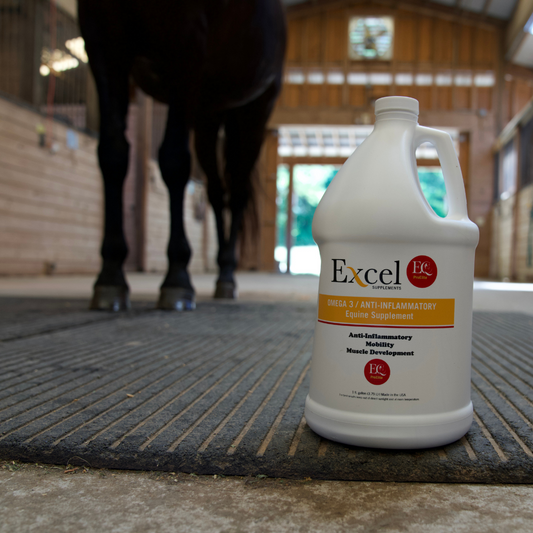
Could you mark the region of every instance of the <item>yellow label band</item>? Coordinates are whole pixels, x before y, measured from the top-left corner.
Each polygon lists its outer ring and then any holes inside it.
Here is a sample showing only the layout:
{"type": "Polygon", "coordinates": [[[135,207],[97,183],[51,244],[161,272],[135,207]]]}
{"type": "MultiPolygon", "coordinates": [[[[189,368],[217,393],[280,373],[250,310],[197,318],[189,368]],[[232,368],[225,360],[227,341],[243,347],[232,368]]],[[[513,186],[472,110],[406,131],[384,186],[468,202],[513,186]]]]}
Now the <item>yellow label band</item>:
{"type": "Polygon", "coordinates": [[[321,322],[338,325],[380,327],[423,328],[454,328],[455,299],[418,299],[396,298],[344,297],[319,294],[318,319],[321,322]]]}

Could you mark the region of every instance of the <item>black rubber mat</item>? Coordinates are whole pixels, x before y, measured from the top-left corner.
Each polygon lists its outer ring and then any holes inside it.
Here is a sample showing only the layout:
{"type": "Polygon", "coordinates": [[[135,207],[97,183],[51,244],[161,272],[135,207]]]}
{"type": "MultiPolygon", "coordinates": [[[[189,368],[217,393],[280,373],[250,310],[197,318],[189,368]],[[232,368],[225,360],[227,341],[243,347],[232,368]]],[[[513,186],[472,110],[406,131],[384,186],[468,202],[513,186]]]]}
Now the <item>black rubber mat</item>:
{"type": "Polygon", "coordinates": [[[383,451],[345,446],[322,439],[311,431],[302,416],[308,388],[315,306],[306,304],[201,303],[193,313],[171,313],[150,310],[148,305],[139,305],[137,311],[123,315],[85,312],[86,303],[45,300],[0,299],[0,333],[4,340],[0,344],[0,455],[10,459],[114,468],[181,471],[202,474],[250,475],[351,480],[519,483],[533,483],[533,317],[519,314],[476,313],[474,321],[472,394],[476,418],[468,435],[453,445],[426,451],[383,451]]]}
{"type": "MultiPolygon", "coordinates": [[[[44,299],[31,299],[9,298],[0,298],[0,341],[7,341],[19,338],[25,338],[34,335],[99,321],[108,321],[113,315],[87,312],[88,305],[86,300],[44,299]]],[[[138,303],[135,310],[130,311],[128,315],[135,315],[150,308],[154,305],[138,303]]]]}

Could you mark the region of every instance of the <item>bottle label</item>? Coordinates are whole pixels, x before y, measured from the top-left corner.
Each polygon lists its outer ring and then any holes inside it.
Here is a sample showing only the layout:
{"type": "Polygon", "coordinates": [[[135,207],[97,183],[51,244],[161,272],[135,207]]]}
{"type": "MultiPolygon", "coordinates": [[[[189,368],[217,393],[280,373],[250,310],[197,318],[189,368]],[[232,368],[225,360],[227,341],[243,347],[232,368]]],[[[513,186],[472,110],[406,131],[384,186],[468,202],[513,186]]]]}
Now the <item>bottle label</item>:
{"type": "Polygon", "coordinates": [[[379,245],[369,244],[326,244],[321,247],[322,267],[319,292],[310,395],[318,403],[334,409],[372,414],[420,414],[449,411],[461,408],[470,403],[470,368],[473,253],[460,246],[440,246],[409,247],[397,244],[379,245]]]}
{"type": "Polygon", "coordinates": [[[318,321],[334,325],[394,328],[454,328],[455,300],[451,298],[442,299],[384,298],[356,297],[342,297],[320,294],[318,305],[318,321]]]}

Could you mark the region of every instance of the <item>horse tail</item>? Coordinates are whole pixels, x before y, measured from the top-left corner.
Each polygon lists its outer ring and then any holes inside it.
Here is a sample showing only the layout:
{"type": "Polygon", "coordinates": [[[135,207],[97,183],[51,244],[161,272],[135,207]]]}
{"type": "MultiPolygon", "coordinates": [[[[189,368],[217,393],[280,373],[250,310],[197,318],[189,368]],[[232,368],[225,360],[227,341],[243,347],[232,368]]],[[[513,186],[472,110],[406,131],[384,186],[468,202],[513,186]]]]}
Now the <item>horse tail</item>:
{"type": "Polygon", "coordinates": [[[259,219],[260,215],[259,210],[259,199],[265,194],[260,177],[259,161],[251,171],[249,179],[246,184],[247,188],[247,195],[246,206],[244,210],[242,223],[240,228],[239,247],[239,267],[245,269],[251,269],[255,270],[260,268],[257,260],[253,260],[259,256],[257,248],[260,244],[260,226],[259,219]]]}

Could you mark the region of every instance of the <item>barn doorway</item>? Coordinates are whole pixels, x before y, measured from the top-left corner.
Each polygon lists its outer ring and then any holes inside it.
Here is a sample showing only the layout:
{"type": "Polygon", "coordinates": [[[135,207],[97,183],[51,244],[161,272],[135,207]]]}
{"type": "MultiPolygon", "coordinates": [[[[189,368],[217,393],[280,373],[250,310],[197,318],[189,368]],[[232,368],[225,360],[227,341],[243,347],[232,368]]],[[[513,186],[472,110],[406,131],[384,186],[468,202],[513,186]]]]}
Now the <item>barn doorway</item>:
{"type": "MultiPolygon", "coordinates": [[[[315,126],[289,125],[280,127],[278,151],[279,163],[277,173],[277,229],[275,253],[275,259],[281,272],[293,274],[309,274],[320,275],[320,257],[318,249],[312,238],[311,226],[314,212],[327,187],[346,160],[366,138],[372,132],[373,126],[315,126]]],[[[416,155],[419,178],[422,190],[427,201],[438,216],[445,217],[448,210],[445,185],[436,150],[431,144],[427,143],[417,148],[416,155]]],[[[459,158],[468,195],[468,134],[460,134],[458,130],[446,129],[450,133],[459,158]]]]}
{"type": "Polygon", "coordinates": [[[320,274],[320,258],[317,246],[314,242],[311,229],[314,212],[327,187],[331,182],[339,169],[341,165],[325,164],[303,164],[291,165],[283,164],[278,166],[277,179],[278,203],[277,228],[277,239],[275,257],[281,272],[296,274],[320,274]]]}

